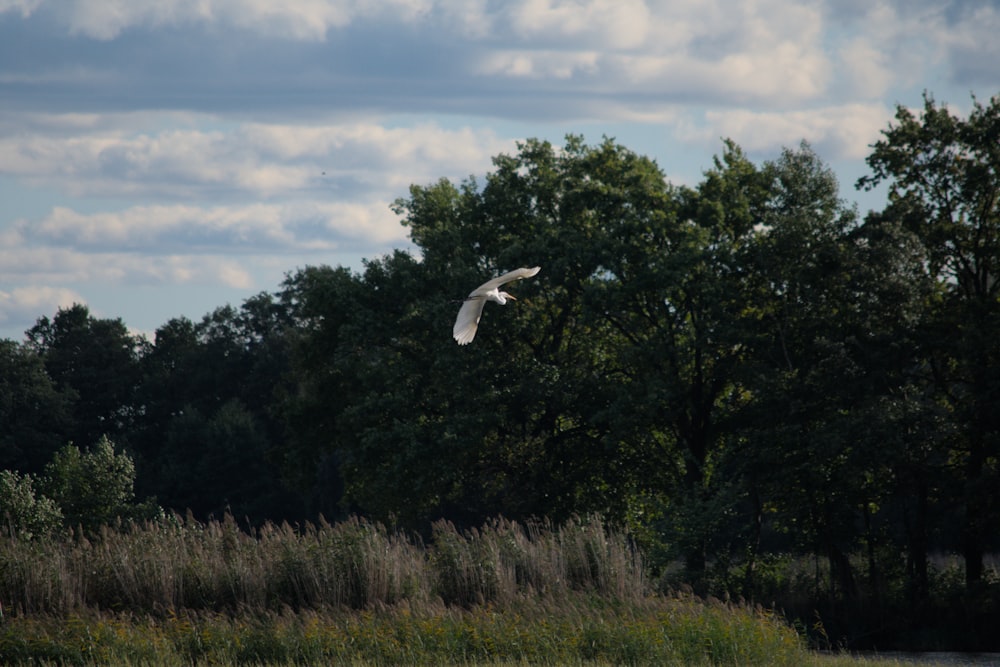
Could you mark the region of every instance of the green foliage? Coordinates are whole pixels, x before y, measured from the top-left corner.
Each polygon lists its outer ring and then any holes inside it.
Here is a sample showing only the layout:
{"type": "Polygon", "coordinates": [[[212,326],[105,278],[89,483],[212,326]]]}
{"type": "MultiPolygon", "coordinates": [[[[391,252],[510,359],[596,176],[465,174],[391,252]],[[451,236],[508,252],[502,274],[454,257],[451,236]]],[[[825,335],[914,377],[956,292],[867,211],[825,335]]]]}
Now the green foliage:
{"type": "Polygon", "coordinates": [[[84,452],[74,445],[67,445],[58,451],[46,467],[42,484],[45,492],[61,508],[66,524],[71,527],[81,526],[88,531],[94,531],[119,519],[144,518],[157,514],[158,508],[150,501],[137,506],[134,502],[135,465],[127,453],[116,453],[113,442],[102,436],[92,448],[84,452]]]}
{"type": "Polygon", "coordinates": [[[221,516],[226,510],[259,523],[268,517],[293,519],[301,516],[301,504],[283,484],[286,453],[278,448],[285,436],[278,405],[287,383],[284,377],[291,335],[285,335],[290,324],[287,306],[264,293],[247,300],[241,308],[220,307],[196,323],[183,318],[174,319],[157,330],[154,343],[142,360],[143,384],[140,394],[144,414],[138,428],[129,435],[129,448],[135,451],[138,471],[137,486],[142,493],[155,495],[166,506],[193,511],[198,517],[221,516]]]}
{"type": "Polygon", "coordinates": [[[175,506],[187,508],[198,516],[223,515],[226,511],[261,522],[274,502],[273,494],[276,484],[270,479],[275,474],[268,457],[269,441],[254,414],[236,398],[222,405],[209,419],[192,406],[170,419],[165,436],[165,447],[156,460],[161,483],[158,489],[175,506]]]}
{"type": "MultiPolygon", "coordinates": [[[[927,94],[920,115],[898,106],[895,123],[888,128],[867,160],[874,174],[859,181],[861,187],[872,187],[886,181],[890,189],[889,205],[874,219],[905,228],[916,238],[926,260],[926,278],[936,283],[914,335],[923,352],[918,390],[923,393],[923,425],[932,415],[948,426],[937,440],[939,456],[912,459],[912,473],[922,498],[930,499],[927,478],[945,479],[954,472],[958,479],[944,483],[949,489],[940,500],[961,506],[962,522],[961,547],[966,560],[967,583],[974,588],[981,584],[984,554],[994,545],[1000,510],[992,491],[1000,482],[1000,419],[995,408],[1000,397],[1000,343],[996,333],[1000,324],[1000,157],[997,139],[1000,134],[1000,95],[984,104],[975,99],[968,118],[959,118],[927,94]]],[[[927,541],[924,533],[910,539],[914,548],[927,541]]],[[[926,590],[926,571],[921,586],[926,590]]]]}
{"type": "Polygon", "coordinates": [[[62,512],[53,500],[36,492],[34,478],[28,473],[21,475],[15,471],[3,470],[0,474],[0,519],[11,535],[23,539],[30,539],[35,536],[48,535],[62,524],[62,512]]]}
{"type": "Polygon", "coordinates": [[[146,340],[131,335],[121,319],[101,319],[93,317],[85,305],[75,304],[68,308],[60,309],[52,320],[42,317],[26,334],[29,346],[43,359],[47,374],[57,388],[71,397],[73,418],[67,441],[88,443],[96,442],[104,433],[116,437],[130,429],[137,407],[132,401],[139,378],[138,362],[146,340]]]}
{"type": "Polygon", "coordinates": [[[501,506],[509,516],[567,516],[577,511],[606,511],[623,501],[613,489],[628,486],[615,441],[609,439],[607,382],[616,362],[599,343],[611,326],[586,314],[586,295],[607,279],[609,235],[629,236],[622,224],[638,229],[656,225],[673,207],[661,172],[649,161],[609,141],[593,148],[572,137],[561,152],[544,142],[527,141],[517,156],[499,156],[483,188],[471,181],[457,187],[445,182],[411,189],[411,198],[395,204],[425,256],[419,263],[402,253],[366,264],[364,275],[310,269],[288,279],[284,299],[297,304],[303,318],[295,365],[301,388],[291,400],[295,438],[306,461],[335,460],[339,463],[348,501],[376,516],[417,525],[441,514],[466,522],[478,523],[501,506]],[[486,277],[505,268],[538,263],[546,267],[536,279],[519,286],[517,306],[484,313],[484,333],[469,350],[457,349],[449,335],[457,300],[486,277]],[[493,335],[486,335],[486,321],[496,322],[493,335]]]}
{"type": "Polygon", "coordinates": [[[71,395],[59,389],[47,373],[43,358],[27,346],[8,340],[0,340],[0,467],[35,474],[40,472],[49,458],[62,443],[69,430],[71,395]]]}

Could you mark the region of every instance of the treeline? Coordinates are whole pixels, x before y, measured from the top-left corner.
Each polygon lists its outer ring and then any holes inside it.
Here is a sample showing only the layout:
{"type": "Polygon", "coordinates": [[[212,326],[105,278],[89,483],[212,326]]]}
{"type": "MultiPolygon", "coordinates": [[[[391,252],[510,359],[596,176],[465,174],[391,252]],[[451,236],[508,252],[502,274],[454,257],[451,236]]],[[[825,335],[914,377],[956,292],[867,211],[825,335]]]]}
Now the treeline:
{"type": "Polygon", "coordinates": [[[802,611],[821,610],[830,633],[868,639],[940,625],[942,610],[962,610],[948,622],[966,646],[984,646],[993,635],[1000,592],[988,555],[1000,548],[1000,314],[1000,97],[960,118],[928,97],[919,115],[901,108],[867,159],[871,173],[856,185],[888,190],[886,207],[863,216],[841,196],[835,175],[806,144],[757,165],[730,141],[696,187],[672,185],[654,162],[608,139],[595,146],[571,135],[561,149],[534,139],[499,157],[485,179],[416,186],[394,204],[422,257],[400,252],[366,263],[363,272],[320,266],[296,270],[277,290],[213,312],[197,323],[178,317],[158,329],[153,342],[131,335],[122,320],[97,319],[79,304],[39,320],[22,341],[0,343],[0,466],[36,475],[67,441],[87,446],[105,436],[135,459],[137,496],[201,518],[230,512],[251,523],[359,513],[393,525],[421,529],[440,517],[471,527],[492,517],[565,519],[592,512],[629,529],[656,570],[699,591],[772,603],[789,584],[775,566],[788,558],[813,559],[802,611]],[[500,271],[537,264],[542,273],[511,288],[520,300],[503,308],[487,306],[476,342],[461,348],[449,338],[458,298],[500,271]],[[940,553],[960,555],[964,571],[958,586],[944,587],[933,560],[940,553]]]}

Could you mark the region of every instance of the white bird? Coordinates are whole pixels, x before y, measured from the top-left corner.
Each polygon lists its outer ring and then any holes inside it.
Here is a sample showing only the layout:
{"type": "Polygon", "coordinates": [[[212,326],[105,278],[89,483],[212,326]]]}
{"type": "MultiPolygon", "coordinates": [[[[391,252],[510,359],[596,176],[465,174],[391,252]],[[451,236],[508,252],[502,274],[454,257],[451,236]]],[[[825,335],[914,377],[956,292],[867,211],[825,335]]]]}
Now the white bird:
{"type": "Polygon", "coordinates": [[[492,301],[504,306],[508,299],[517,300],[514,296],[504,291],[499,291],[500,287],[509,282],[520,279],[535,276],[540,270],[540,266],[531,268],[519,268],[504,274],[483,284],[471,292],[464,302],[458,313],[453,330],[453,336],[460,346],[469,344],[475,337],[482,312],[487,301],[492,301]]]}

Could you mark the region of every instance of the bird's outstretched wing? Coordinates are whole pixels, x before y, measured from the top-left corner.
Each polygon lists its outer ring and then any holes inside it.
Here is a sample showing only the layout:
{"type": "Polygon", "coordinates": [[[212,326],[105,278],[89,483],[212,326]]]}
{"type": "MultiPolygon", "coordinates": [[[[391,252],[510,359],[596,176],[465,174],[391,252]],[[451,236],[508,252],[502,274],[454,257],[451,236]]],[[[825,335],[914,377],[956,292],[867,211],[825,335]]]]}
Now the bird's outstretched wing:
{"type": "Polygon", "coordinates": [[[480,296],[476,297],[471,297],[466,299],[460,309],[453,330],[453,336],[459,345],[465,345],[472,342],[476,334],[480,318],[486,301],[485,297],[480,296]]]}
{"type": "Polygon", "coordinates": [[[471,292],[459,310],[453,329],[453,336],[459,345],[465,345],[472,342],[476,334],[481,315],[489,294],[508,282],[534,276],[540,271],[540,266],[530,268],[519,268],[486,282],[471,292]]]}
{"type": "Polygon", "coordinates": [[[483,284],[468,295],[472,297],[485,294],[491,290],[518,279],[532,277],[540,271],[540,267],[536,266],[531,268],[519,268],[506,273],[483,284]]]}

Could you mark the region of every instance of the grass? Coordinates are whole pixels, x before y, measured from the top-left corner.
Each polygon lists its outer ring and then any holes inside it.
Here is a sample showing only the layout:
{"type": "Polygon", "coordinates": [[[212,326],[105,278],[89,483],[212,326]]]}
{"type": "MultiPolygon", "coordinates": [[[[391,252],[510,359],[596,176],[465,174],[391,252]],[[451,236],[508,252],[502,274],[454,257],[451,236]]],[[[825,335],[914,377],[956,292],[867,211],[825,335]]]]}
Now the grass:
{"type": "Polygon", "coordinates": [[[626,537],[596,520],[579,519],[558,527],[544,522],[524,524],[498,520],[478,530],[461,531],[444,522],[435,525],[429,543],[359,519],[299,527],[268,525],[253,531],[242,530],[232,518],[205,523],[174,517],[168,521],[47,540],[0,539],[0,598],[5,614],[0,622],[0,664],[248,665],[533,664],[782,665],[825,664],[783,620],[763,608],[655,594],[644,577],[641,559],[626,537]]]}
{"type": "Polygon", "coordinates": [[[683,602],[638,614],[588,609],[583,616],[561,610],[546,616],[482,609],[396,610],[342,614],[295,612],[248,617],[213,614],[187,614],[160,619],[111,616],[21,618],[3,628],[0,638],[0,659],[4,664],[237,665],[258,664],[281,665],[420,665],[535,664],[558,665],[815,665],[819,667],[905,664],[897,661],[827,656],[808,652],[794,635],[770,618],[741,610],[683,602]]]}
{"type": "Polygon", "coordinates": [[[578,607],[549,609],[541,607],[502,611],[486,606],[471,609],[412,607],[360,612],[317,612],[305,611],[234,616],[215,613],[190,613],[162,618],[117,616],[24,617],[11,620],[0,635],[0,660],[7,663],[47,660],[64,664],[443,664],[496,663],[567,664],[800,664],[805,651],[796,636],[780,623],[749,611],[675,601],[642,609],[613,609],[582,600],[578,607]]]}

